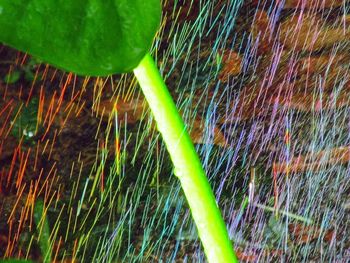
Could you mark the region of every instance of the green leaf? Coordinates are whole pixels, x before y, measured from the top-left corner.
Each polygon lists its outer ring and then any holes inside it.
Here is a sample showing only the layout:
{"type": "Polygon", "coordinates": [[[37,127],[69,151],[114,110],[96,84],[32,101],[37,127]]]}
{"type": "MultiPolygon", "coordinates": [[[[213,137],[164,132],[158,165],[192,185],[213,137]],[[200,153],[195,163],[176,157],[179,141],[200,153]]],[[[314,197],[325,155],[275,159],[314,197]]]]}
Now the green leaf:
{"type": "Polygon", "coordinates": [[[62,69],[84,75],[106,75],[116,73],[128,72],[135,68],[149,50],[160,22],[161,5],[159,0],[107,0],[103,1],[97,0],[77,0],[73,1],[65,0],[0,0],[0,26],[1,30],[0,41],[19,50],[24,51],[46,62],[62,69]]]}
{"type": "Polygon", "coordinates": [[[5,75],[4,79],[5,83],[10,84],[16,83],[19,80],[20,76],[20,72],[16,70],[14,71],[13,71],[5,75]]]}
{"type": "Polygon", "coordinates": [[[21,111],[18,115],[13,125],[11,132],[12,135],[19,139],[23,136],[24,141],[28,141],[32,140],[32,137],[36,135],[37,123],[37,116],[39,104],[39,102],[38,98],[32,98],[27,107],[23,105],[22,108],[19,105],[13,114],[13,118],[14,117],[20,109],[21,111]]]}
{"type": "Polygon", "coordinates": [[[3,259],[5,260],[0,260],[0,263],[31,263],[34,261],[22,259],[3,259]]]}
{"type": "Polygon", "coordinates": [[[38,242],[40,247],[43,258],[43,263],[50,263],[51,261],[51,256],[50,235],[50,230],[48,221],[47,216],[45,212],[44,201],[40,198],[38,198],[35,203],[34,209],[34,213],[33,217],[38,230],[39,236],[38,242]]]}

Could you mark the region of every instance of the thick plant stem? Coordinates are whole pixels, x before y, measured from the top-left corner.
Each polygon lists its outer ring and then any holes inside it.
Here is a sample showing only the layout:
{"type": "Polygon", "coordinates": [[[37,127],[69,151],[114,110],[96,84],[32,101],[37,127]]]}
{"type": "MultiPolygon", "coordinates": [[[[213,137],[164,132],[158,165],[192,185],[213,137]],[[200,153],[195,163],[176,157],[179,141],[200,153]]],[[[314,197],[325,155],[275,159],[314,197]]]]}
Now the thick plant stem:
{"type": "Polygon", "coordinates": [[[134,73],[142,89],[157,124],[158,129],[162,136],[174,165],[175,174],[179,179],[187,200],[201,240],[208,262],[213,263],[225,263],[238,262],[233,250],[233,246],[229,238],[226,227],[207,178],[193,144],[171,96],[151,56],[148,53],[134,70],[134,73]]]}

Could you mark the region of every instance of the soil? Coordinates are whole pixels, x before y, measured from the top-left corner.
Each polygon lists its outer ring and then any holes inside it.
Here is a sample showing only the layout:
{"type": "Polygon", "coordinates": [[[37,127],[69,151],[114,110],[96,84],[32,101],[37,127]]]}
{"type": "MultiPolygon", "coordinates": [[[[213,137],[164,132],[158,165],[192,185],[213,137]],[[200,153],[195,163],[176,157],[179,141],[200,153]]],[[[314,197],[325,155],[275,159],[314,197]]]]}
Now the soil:
{"type": "MultiPolygon", "coordinates": [[[[237,19],[233,20],[233,1],[213,1],[207,7],[203,1],[165,1],[163,13],[165,22],[158,41],[157,61],[171,93],[188,125],[222,211],[237,254],[242,262],[300,261],[307,262],[346,262],[350,260],[349,149],[349,79],[348,28],[344,34],[334,34],[349,18],[343,7],[305,8],[305,14],[312,20],[304,19],[300,28],[306,31],[321,23],[320,31],[328,40],[313,43],[310,34],[300,33],[301,37],[292,37],[290,30],[299,26],[292,16],[303,15],[297,4],[290,0],[285,9],[270,1],[247,1],[237,9],[237,19]],[[201,10],[207,10],[211,15],[204,21],[197,20],[201,10]],[[181,32],[188,35],[182,43],[181,32]],[[250,204],[243,205],[247,197],[250,204]]],[[[27,55],[2,45],[0,51],[0,258],[27,258],[37,262],[43,261],[39,223],[32,219],[37,198],[44,201],[44,216],[49,223],[52,262],[206,262],[181,187],[173,174],[171,162],[142,95],[131,74],[115,75],[105,78],[80,77],[58,70],[27,55]],[[19,78],[13,81],[6,80],[8,74],[19,74],[19,78]],[[119,110],[115,120],[114,106],[119,110]]]]}

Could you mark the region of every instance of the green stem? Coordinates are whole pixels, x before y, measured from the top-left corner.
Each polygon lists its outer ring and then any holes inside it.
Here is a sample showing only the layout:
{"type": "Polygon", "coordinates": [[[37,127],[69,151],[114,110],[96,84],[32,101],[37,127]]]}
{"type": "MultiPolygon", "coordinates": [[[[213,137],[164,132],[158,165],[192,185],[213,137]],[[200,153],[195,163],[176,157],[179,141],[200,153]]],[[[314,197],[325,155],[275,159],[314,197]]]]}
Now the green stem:
{"type": "Polygon", "coordinates": [[[175,174],[179,179],[187,200],[201,240],[207,258],[210,263],[225,263],[238,262],[233,250],[233,246],[229,238],[226,227],[199,158],[196,152],[193,144],[171,96],[151,56],[148,53],[134,70],[134,73],[139,82],[157,124],[158,129],[162,136],[174,165],[175,174]]]}

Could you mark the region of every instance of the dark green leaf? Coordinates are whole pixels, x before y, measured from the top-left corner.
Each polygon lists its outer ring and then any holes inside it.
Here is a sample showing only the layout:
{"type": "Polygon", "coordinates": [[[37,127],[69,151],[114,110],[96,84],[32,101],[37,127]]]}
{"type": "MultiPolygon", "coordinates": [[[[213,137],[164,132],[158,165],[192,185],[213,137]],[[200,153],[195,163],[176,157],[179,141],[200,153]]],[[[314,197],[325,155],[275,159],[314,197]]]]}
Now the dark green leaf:
{"type": "Polygon", "coordinates": [[[29,53],[46,62],[63,69],[85,75],[105,75],[130,71],[137,66],[140,61],[149,50],[160,21],[160,0],[108,0],[104,1],[96,0],[77,0],[73,1],[65,0],[0,0],[0,26],[1,30],[0,41],[15,48],[29,53]]]}
{"type": "Polygon", "coordinates": [[[32,82],[30,81],[34,81],[35,77],[34,73],[29,69],[24,69],[24,77],[27,81],[32,82]]]}

